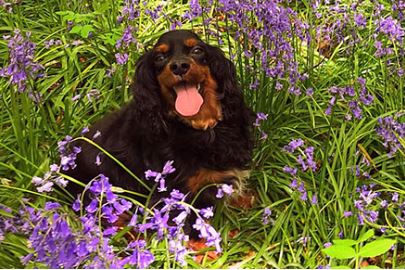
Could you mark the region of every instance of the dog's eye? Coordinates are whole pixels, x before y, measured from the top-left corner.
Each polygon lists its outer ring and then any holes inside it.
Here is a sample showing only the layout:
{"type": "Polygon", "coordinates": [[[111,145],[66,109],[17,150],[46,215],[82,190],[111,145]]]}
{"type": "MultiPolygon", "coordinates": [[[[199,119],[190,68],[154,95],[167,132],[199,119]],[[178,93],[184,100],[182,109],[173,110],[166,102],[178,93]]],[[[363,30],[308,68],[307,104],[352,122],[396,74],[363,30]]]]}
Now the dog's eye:
{"type": "Polygon", "coordinates": [[[165,55],[160,53],[161,54],[157,54],[154,59],[156,63],[157,62],[161,62],[165,60],[166,58],[166,56],[165,55]]]}
{"type": "Polygon", "coordinates": [[[191,52],[192,54],[199,55],[203,53],[204,52],[202,48],[200,47],[196,47],[192,49],[191,52]]]}

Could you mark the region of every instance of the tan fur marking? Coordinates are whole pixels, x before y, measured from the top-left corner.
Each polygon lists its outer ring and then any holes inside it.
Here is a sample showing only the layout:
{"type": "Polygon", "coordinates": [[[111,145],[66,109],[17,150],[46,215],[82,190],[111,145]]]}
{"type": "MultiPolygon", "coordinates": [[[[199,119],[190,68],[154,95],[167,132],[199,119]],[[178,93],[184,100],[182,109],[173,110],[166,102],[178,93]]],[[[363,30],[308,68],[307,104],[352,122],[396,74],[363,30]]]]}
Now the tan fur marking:
{"type": "Polygon", "coordinates": [[[160,53],[167,53],[169,50],[169,45],[166,44],[162,44],[158,46],[155,49],[154,48],[155,52],[160,53]]]}
{"type": "Polygon", "coordinates": [[[191,48],[192,47],[196,46],[198,44],[198,40],[197,40],[193,38],[188,38],[190,39],[186,39],[184,42],[184,45],[191,48]]]}
{"type": "Polygon", "coordinates": [[[169,112],[173,110],[174,110],[175,98],[175,94],[174,94],[172,89],[175,84],[179,82],[178,81],[173,75],[169,68],[170,64],[167,64],[164,68],[163,70],[157,77],[161,90],[162,95],[166,102],[168,106],[169,112]]]}

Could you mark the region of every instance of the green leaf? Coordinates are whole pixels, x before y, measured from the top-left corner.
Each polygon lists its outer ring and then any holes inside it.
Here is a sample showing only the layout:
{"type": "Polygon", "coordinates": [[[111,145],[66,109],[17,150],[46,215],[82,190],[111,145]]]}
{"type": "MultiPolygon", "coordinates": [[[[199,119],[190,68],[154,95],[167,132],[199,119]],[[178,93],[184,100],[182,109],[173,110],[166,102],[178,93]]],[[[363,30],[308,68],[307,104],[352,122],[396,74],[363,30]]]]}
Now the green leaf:
{"type": "Polygon", "coordinates": [[[346,265],[342,265],[340,266],[333,266],[333,269],[350,269],[352,268],[346,265]]]}
{"type": "Polygon", "coordinates": [[[371,242],[364,246],[360,248],[360,250],[358,254],[359,257],[373,257],[381,255],[385,253],[394,245],[396,241],[391,239],[379,239],[372,242],[371,242]]]}
{"type": "Polygon", "coordinates": [[[356,252],[355,251],[352,247],[338,245],[334,245],[330,247],[322,250],[324,253],[333,258],[340,259],[354,258],[356,256],[356,252]]]}
{"type": "Polygon", "coordinates": [[[55,14],[63,16],[73,13],[72,11],[59,11],[55,12],[55,14]]]}
{"type": "Polygon", "coordinates": [[[126,192],[126,190],[122,188],[114,186],[110,189],[115,193],[122,193],[126,192]]]}
{"type": "Polygon", "coordinates": [[[366,241],[372,237],[374,236],[374,229],[370,229],[359,237],[358,242],[362,242],[366,241]]]}
{"type": "Polygon", "coordinates": [[[74,12],[70,11],[59,11],[55,13],[59,15],[60,15],[64,21],[71,20],[73,20],[75,18],[76,14],[74,12]]]}
{"type": "Polygon", "coordinates": [[[84,25],[81,30],[80,34],[83,38],[87,38],[90,32],[94,31],[94,28],[90,25],[84,25]]]}
{"type": "Polygon", "coordinates": [[[333,242],[335,245],[344,246],[352,246],[358,243],[357,242],[357,241],[350,239],[337,239],[333,240],[333,242]]]}
{"type": "Polygon", "coordinates": [[[81,33],[83,26],[79,25],[75,25],[70,31],[70,33],[77,34],[81,33]]]}
{"type": "Polygon", "coordinates": [[[3,210],[0,210],[0,215],[3,216],[11,218],[15,217],[14,216],[14,215],[3,210]]]}

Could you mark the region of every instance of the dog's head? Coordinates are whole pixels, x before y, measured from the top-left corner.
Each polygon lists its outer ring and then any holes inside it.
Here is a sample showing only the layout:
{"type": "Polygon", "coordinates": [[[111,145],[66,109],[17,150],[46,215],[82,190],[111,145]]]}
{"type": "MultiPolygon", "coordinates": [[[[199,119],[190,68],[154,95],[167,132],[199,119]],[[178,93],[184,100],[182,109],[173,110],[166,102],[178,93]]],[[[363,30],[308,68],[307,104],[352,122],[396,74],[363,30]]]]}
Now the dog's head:
{"type": "Polygon", "coordinates": [[[226,58],[221,50],[205,43],[193,32],[186,30],[175,30],[163,34],[158,40],[153,49],[142,56],[138,62],[136,74],[134,91],[136,102],[140,104],[140,108],[155,111],[159,110],[168,116],[178,119],[194,128],[203,130],[215,127],[218,122],[236,113],[229,106],[239,106],[242,99],[241,91],[237,88],[234,65],[226,58]]]}

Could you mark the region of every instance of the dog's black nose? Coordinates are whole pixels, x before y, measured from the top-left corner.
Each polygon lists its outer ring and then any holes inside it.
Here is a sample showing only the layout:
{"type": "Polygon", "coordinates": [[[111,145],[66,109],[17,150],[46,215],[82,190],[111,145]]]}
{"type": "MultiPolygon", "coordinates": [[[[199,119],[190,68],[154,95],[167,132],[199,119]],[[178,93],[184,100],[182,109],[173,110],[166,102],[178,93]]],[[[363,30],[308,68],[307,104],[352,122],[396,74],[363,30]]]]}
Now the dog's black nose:
{"type": "Polygon", "coordinates": [[[185,60],[177,60],[179,61],[175,61],[170,64],[170,70],[174,73],[172,74],[178,75],[180,76],[185,74],[190,68],[190,63],[185,60]]]}

